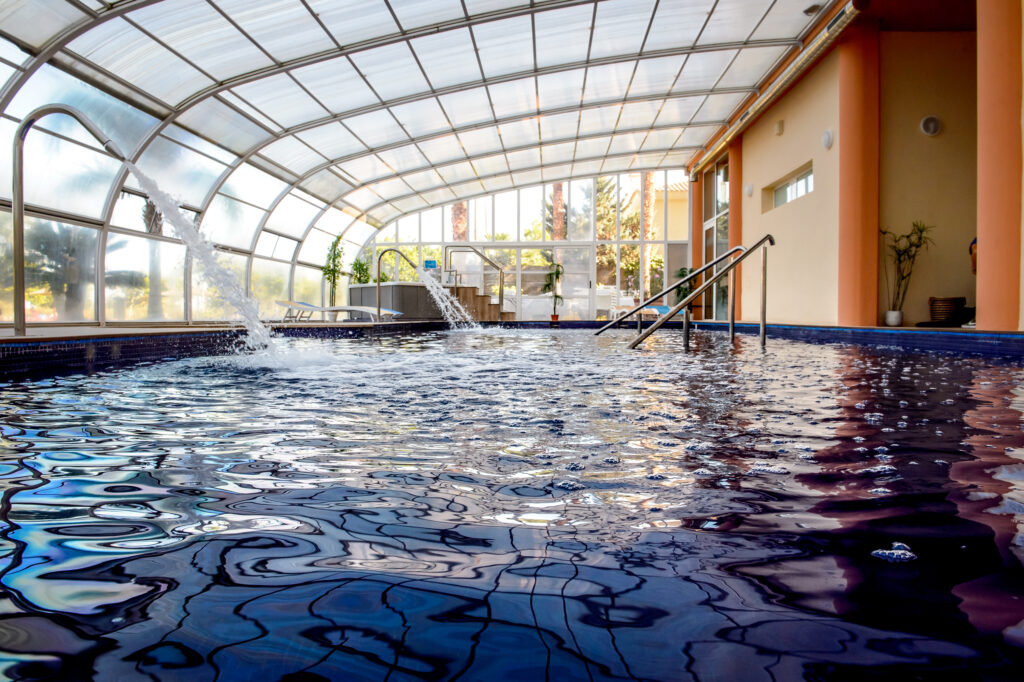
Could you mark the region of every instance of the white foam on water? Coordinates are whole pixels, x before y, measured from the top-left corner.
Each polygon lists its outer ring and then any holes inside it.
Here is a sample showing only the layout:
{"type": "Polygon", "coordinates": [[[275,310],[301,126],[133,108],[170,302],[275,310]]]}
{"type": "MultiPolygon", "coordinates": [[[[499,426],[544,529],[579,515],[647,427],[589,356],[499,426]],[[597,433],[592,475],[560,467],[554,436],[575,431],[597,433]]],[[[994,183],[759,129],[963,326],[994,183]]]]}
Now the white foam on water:
{"type": "Polygon", "coordinates": [[[188,247],[190,255],[202,265],[204,276],[217,290],[220,295],[238,312],[247,333],[244,342],[248,349],[273,353],[277,350],[268,327],[261,322],[256,302],[248,296],[234,275],[219,262],[216,249],[196,228],[191,221],[180,210],[177,201],[169,194],[160,189],[156,182],[130,162],[125,161],[126,165],[139,182],[140,186],[173,229],[175,235],[188,247]]]}
{"type": "Polygon", "coordinates": [[[456,299],[432,276],[417,266],[416,271],[419,278],[425,285],[431,297],[441,312],[445,320],[455,329],[480,330],[480,326],[474,321],[472,317],[456,299]]]}

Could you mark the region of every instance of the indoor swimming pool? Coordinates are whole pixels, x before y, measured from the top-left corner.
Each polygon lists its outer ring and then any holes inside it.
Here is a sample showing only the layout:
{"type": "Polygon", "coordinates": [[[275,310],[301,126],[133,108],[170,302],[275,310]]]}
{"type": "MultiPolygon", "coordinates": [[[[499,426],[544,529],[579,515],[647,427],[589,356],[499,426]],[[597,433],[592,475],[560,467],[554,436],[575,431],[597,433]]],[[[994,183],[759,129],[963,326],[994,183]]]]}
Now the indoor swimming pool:
{"type": "Polygon", "coordinates": [[[687,355],[678,332],[660,332],[639,351],[625,350],[631,331],[489,329],[364,339],[277,339],[277,352],[171,360],[101,373],[2,385],[0,673],[12,679],[190,680],[721,680],[1010,679],[1024,667],[1024,362],[773,339],[764,353],[755,339],[698,331],[687,355]]]}

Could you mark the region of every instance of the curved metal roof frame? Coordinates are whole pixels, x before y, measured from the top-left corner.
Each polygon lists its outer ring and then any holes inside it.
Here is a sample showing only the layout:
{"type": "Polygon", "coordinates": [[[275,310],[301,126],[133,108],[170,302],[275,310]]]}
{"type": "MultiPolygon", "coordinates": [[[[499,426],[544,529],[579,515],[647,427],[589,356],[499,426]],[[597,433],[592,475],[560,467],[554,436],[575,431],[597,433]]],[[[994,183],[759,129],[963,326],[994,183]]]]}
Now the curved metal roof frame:
{"type": "MultiPolygon", "coordinates": [[[[788,0],[762,0],[763,13],[744,41],[699,45],[696,36],[692,44],[645,52],[644,46],[662,4],[668,5],[667,0],[650,0],[650,14],[642,42],[636,51],[625,54],[591,59],[598,7],[612,0],[535,0],[530,3],[471,15],[464,0],[461,4],[464,17],[403,30],[395,10],[403,0],[382,0],[401,31],[354,43],[342,45],[305,0],[297,0],[316,20],[336,48],[284,61],[278,60],[211,0],[204,0],[272,61],[273,65],[219,80],[207,74],[214,84],[191,94],[176,105],[164,103],[111,72],[68,50],[68,45],[91,29],[115,18],[128,16],[132,11],[158,4],[162,0],[125,0],[100,11],[89,10],[79,2],[72,2],[76,9],[89,17],[66,28],[42,44],[20,75],[11,79],[0,94],[0,109],[5,109],[19,89],[26,83],[40,66],[60,54],[69,55],[140,95],[141,102],[134,102],[145,110],[148,102],[156,101],[167,109],[163,117],[145,136],[129,156],[136,162],[161,132],[197,105],[213,98],[245,117],[267,133],[267,138],[246,151],[227,167],[209,190],[200,209],[205,211],[234,170],[274,142],[316,127],[370,113],[387,111],[407,138],[374,147],[364,143],[365,151],[334,158],[323,154],[327,161],[301,172],[286,168],[270,159],[263,159],[258,167],[279,167],[288,185],[271,203],[253,237],[253,249],[269,217],[284,198],[314,174],[343,163],[369,157],[378,153],[410,146],[419,150],[420,143],[492,127],[499,135],[502,148],[465,154],[461,158],[435,163],[420,152],[430,165],[365,180],[339,197],[322,197],[328,205],[349,206],[349,212],[365,216],[373,223],[373,213],[397,201],[453,186],[449,182],[417,191],[409,185],[410,192],[387,197],[362,208],[346,203],[344,197],[367,186],[431,169],[443,168],[495,155],[540,148],[549,145],[626,134],[685,128],[691,125],[726,125],[724,120],[680,123],[662,126],[650,125],[619,130],[616,125],[608,129],[583,135],[562,136],[551,140],[543,139],[539,133],[535,142],[508,148],[500,135],[501,126],[525,119],[596,109],[600,107],[687,97],[706,97],[713,94],[753,94],[764,83],[752,83],[747,87],[722,88],[717,90],[713,87],[687,93],[671,93],[671,85],[666,91],[630,97],[629,91],[638,66],[635,66],[621,98],[542,109],[537,99],[535,114],[498,117],[488,86],[534,78],[534,94],[538,77],[605,65],[649,60],[658,58],[728,50],[741,50],[760,47],[789,48],[800,45],[802,35],[835,1],[827,3],[814,14],[806,17],[799,35],[767,40],[751,40],[753,34],[773,9],[787,4],[791,9],[803,4],[788,0]],[[587,58],[537,67],[537,48],[535,31],[522,39],[531,41],[534,55],[532,69],[488,77],[472,29],[473,55],[482,78],[454,85],[435,88],[412,43],[414,39],[510,18],[529,16],[533,27],[534,15],[547,11],[592,5],[587,58]],[[275,131],[219,95],[231,88],[281,74],[290,74],[295,69],[339,58],[344,57],[377,99],[376,103],[334,113],[296,79],[291,80],[330,114],[275,131]],[[437,98],[483,87],[490,105],[491,121],[455,126],[442,106],[442,111],[449,125],[447,130],[418,136],[410,135],[390,107],[437,98]],[[359,70],[351,56],[376,48],[405,43],[428,89],[388,100],[378,94],[369,78],[359,70]]],[[[517,173],[543,172],[549,168],[629,155],[696,151],[699,146],[667,147],[547,163],[542,162],[512,171],[475,176],[470,182],[517,173]]],[[[109,221],[115,199],[127,178],[127,169],[123,168],[112,186],[104,213],[104,221],[109,221]]],[[[729,4],[729,0],[702,0],[710,9],[698,35],[705,29],[716,11],[729,4]]],[[[146,33],[148,37],[200,72],[205,73],[200,67],[152,34],[146,33]]],[[[323,208],[303,232],[303,241],[318,220],[330,208],[323,208]]],[[[422,208],[455,200],[450,198],[433,204],[425,200],[422,208]]],[[[677,81],[685,67],[681,64],[672,83],[677,81]]],[[[488,193],[478,192],[457,197],[461,199],[488,193]]],[[[786,56],[784,49],[770,67],[786,56]]],[[[295,250],[292,261],[296,262],[301,246],[295,250]]],[[[719,75],[719,79],[728,71],[728,64],[719,75]]],[[[572,172],[557,180],[573,178],[572,172]]],[[[514,181],[508,189],[517,187],[514,181]]]]}

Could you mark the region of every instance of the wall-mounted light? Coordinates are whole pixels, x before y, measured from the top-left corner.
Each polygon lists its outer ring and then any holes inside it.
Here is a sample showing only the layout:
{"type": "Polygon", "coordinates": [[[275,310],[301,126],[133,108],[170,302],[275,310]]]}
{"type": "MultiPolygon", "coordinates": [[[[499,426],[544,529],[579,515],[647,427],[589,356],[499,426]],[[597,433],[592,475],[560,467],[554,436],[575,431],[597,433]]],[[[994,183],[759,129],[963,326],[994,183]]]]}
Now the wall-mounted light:
{"type": "Polygon", "coordinates": [[[773,130],[775,136],[779,136],[783,135],[784,131],[784,119],[780,119],[775,122],[773,130]]]}
{"type": "Polygon", "coordinates": [[[923,133],[928,136],[934,136],[939,134],[942,129],[942,123],[940,119],[934,116],[927,116],[920,121],[920,128],[923,133]]]}
{"type": "Polygon", "coordinates": [[[822,5],[818,3],[814,3],[805,8],[803,12],[806,16],[811,17],[817,14],[821,9],[822,5]]]}
{"type": "Polygon", "coordinates": [[[752,183],[747,183],[744,188],[744,191],[747,197],[751,197],[753,193],[753,188],[754,190],[752,183]]]}
{"type": "Polygon", "coordinates": [[[825,130],[821,136],[821,142],[824,149],[828,150],[832,147],[834,140],[834,136],[832,130],[825,130]]]}

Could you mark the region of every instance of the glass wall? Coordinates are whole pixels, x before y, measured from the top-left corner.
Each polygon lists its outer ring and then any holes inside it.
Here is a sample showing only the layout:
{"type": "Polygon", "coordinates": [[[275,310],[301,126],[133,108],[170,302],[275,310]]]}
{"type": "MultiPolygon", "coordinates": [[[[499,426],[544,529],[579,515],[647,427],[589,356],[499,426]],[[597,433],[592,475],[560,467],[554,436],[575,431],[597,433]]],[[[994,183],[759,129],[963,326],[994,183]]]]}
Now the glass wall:
{"type": "MultiPolygon", "coordinates": [[[[565,270],[557,290],[564,300],[557,309],[561,319],[607,319],[619,308],[624,308],[658,292],[677,279],[678,270],[689,265],[687,185],[685,171],[655,171],[613,175],[541,185],[464,201],[404,217],[381,230],[359,255],[366,261],[390,247],[397,248],[415,263],[436,259],[440,266],[445,245],[473,245],[506,268],[506,307],[523,320],[547,320],[554,310],[552,294],[543,291],[545,277],[558,262],[565,270]]],[[[479,257],[461,250],[452,253],[452,264],[463,284],[481,287],[497,297],[497,281],[479,257]]],[[[416,281],[415,271],[392,251],[381,260],[381,273],[387,280],[416,281]]],[[[658,299],[654,305],[675,303],[658,299]]],[[[375,272],[376,260],[369,266],[375,272]]]]}

